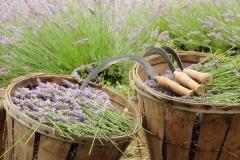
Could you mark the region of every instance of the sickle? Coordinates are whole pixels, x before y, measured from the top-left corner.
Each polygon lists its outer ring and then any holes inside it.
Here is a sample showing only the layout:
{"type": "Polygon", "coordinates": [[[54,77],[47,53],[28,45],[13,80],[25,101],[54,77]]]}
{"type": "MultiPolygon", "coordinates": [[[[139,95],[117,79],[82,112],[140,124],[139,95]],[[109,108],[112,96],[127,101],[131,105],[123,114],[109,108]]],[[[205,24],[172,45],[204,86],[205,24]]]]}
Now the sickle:
{"type": "Polygon", "coordinates": [[[180,72],[176,71],[172,63],[170,58],[166,52],[164,51],[166,50],[157,47],[153,47],[155,48],[149,50],[144,56],[144,57],[156,54],[160,54],[163,58],[164,57],[173,73],[175,79],[182,84],[187,87],[193,90],[194,90],[197,95],[201,95],[205,92],[205,88],[204,86],[199,84],[192,79],[186,74],[184,72],[180,72]]]}
{"type": "Polygon", "coordinates": [[[190,77],[201,82],[205,84],[208,84],[212,82],[213,78],[211,74],[209,73],[203,73],[190,69],[184,69],[183,65],[178,55],[172,48],[168,47],[160,47],[163,49],[167,52],[172,55],[177,62],[179,67],[180,67],[180,69],[190,77]]]}
{"type": "Polygon", "coordinates": [[[96,76],[97,73],[109,66],[116,63],[123,61],[133,61],[137,62],[143,67],[150,77],[150,79],[155,80],[160,86],[169,90],[172,90],[173,92],[178,94],[182,96],[192,96],[194,93],[194,91],[186,88],[171,80],[167,78],[162,76],[158,76],[148,61],[143,58],[137,56],[131,55],[122,55],[124,56],[120,56],[109,59],[102,63],[91,71],[85,79],[81,85],[80,90],[84,90],[84,89],[94,76],[96,76]]]}

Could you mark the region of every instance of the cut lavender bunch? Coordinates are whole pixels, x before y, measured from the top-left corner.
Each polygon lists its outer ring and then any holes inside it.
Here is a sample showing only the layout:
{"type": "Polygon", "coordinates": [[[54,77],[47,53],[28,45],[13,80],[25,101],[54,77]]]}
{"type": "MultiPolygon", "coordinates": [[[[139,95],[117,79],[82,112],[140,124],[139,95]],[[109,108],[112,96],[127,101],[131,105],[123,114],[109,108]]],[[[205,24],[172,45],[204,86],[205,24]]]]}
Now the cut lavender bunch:
{"type": "Polygon", "coordinates": [[[131,119],[126,116],[112,104],[110,100],[108,95],[104,92],[95,88],[87,87],[82,91],[79,90],[79,85],[70,82],[66,80],[62,80],[62,86],[55,83],[49,83],[51,82],[44,83],[39,79],[37,79],[38,83],[38,86],[34,87],[31,85],[25,88],[19,88],[14,94],[11,99],[15,105],[19,110],[27,115],[32,118],[44,124],[46,124],[60,131],[64,137],[71,138],[68,134],[75,134],[79,136],[86,135],[92,136],[96,134],[96,130],[98,127],[97,137],[107,137],[115,135],[119,135],[124,134],[128,132],[134,127],[134,123],[131,119]]]}
{"type": "MultiPolygon", "coordinates": [[[[185,96],[181,97],[175,94],[170,91],[160,87],[154,81],[148,80],[145,81],[145,84],[151,88],[166,95],[177,97],[184,99],[202,102],[217,103],[230,103],[228,104],[240,103],[240,98],[239,100],[240,94],[240,87],[238,83],[240,80],[240,73],[239,75],[240,64],[238,63],[240,59],[240,55],[237,55],[233,56],[209,56],[201,59],[198,64],[193,64],[186,68],[191,69],[193,69],[200,72],[208,73],[212,74],[213,78],[213,82],[211,84],[207,84],[205,85],[206,89],[206,92],[202,95],[200,96],[186,97],[185,96]]],[[[162,76],[164,76],[173,80],[173,76],[171,72],[167,70],[162,76]]]]}
{"type": "Polygon", "coordinates": [[[207,72],[213,75],[213,82],[210,84],[206,85],[206,88],[207,92],[201,96],[199,97],[193,97],[193,100],[205,102],[218,103],[240,103],[240,101],[238,97],[240,96],[240,87],[238,83],[240,79],[240,74],[239,76],[238,70],[240,69],[240,65],[239,63],[240,57],[239,55],[231,56],[221,55],[223,56],[212,56],[206,57],[201,59],[199,63],[192,68],[194,69],[203,72],[207,72]]]}

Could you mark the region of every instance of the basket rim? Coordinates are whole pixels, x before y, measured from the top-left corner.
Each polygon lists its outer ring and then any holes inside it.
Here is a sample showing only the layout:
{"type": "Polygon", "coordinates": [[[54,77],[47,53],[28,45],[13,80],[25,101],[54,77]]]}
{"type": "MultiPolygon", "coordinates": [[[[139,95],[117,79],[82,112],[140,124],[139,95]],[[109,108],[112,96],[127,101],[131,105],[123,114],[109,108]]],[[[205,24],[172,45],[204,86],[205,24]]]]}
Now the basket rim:
{"type": "MultiPolygon", "coordinates": [[[[186,99],[182,99],[181,97],[174,97],[163,94],[156,91],[147,86],[142,80],[139,76],[137,72],[139,70],[140,64],[136,63],[133,67],[132,71],[134,84],[132,85],[135,85],[134,87],[143,87],[139,89],[146,91],[153,96],[156,97],[160,100],[164,99],[165,100],[173,102],[191,105],[198,106],[204,105],[205,106],[210,106],[218,108],[225,107],[239,107],[240,105],[240,103],[230,104],[232,103],[217,103],[203,102],[186,99]],[[137,86],[136,85],[137,84],[137,86]]],[[[179,52],[177,52],[179,56],[192,55],[196,55],[196,54],[201,57],[204,56],[209,56],[209,54],[201,52],[183,51],[179,52]]],[[[145,59],[149,61],[149,60],[159,56],[161,55],[152,55],[145,58],[145,59]]]]}
{"type": "MultiPolygon", "coordinates": [[[[75,79],[71,76],[59,74],[45,73],[32,73],[34,74],[29,74],[22,76],[19,77],[13,80],[11,84],[7,87],[5,94],[4,108],[5,108],[7,114],[8,114],[23,125],[31,129],[38,124],[39,124],[39,122],[30,117],[18,110],[12,102],[10,98],[10,92],[14,85],[22,81],[26,80],[30,78],[42,77],[51,76],[49,77],[65,78],[74,80],[75,79]]],[[[129,103],[133,109],[138,115],[137,114],[135,119],[134,117],[135,124],[134,128],[130,131],[125,134],[121,135],[117,135],[111,136],[108,138],[115,142],[120,143],[126,142],[131,140],[132,135],[137,135],[137,134],[141,127],[142,121],[141,114],[140,110],[136,107],[136,105],[125,97],[111,89],[103,86],[101,90],[107,90],[115,94],[116,94],[129,103]]],[[[75,140],[68,139],[61,136],[57,134],[58,132],[51,127],[45,124],[40,124],[36,132],[38,132],[45,135],[53,138],[62,140],[68,142],[80,143],[85,144],[92,144],[92,139],[93,141],[94,136],[90,136],[84,135],[79,137],[79,136],[70,133],[71,137],[75,140]],[[56,133],[53,133],[53,129],[54,131],[56,133]]],[[[102,141],[95,140],[94,145],[102,145],[101,141],[105,145],[112,144],[112,142],[110,142],[101,137],[97,137],[102,141]]],[[[90,82],[91,87],[92,86],[98,86],[97,84],[90,82]]],[[[110,99],[112,102],[111,98],[110,99]]]]}

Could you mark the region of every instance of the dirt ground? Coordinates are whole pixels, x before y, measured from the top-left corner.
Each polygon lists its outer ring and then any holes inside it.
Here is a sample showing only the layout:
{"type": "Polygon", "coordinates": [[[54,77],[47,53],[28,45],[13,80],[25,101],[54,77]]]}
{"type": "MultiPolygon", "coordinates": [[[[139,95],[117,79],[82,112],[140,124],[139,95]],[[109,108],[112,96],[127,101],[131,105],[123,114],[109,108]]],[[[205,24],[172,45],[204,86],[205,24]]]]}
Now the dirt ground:
{"type": "Polygon", "coordinates": [[[139,136],[138,140],[133,140],[125,152],[125,153],[127,157],[124,157],[124,156],[119,160],[149,160],[149,153],[147,147],[146,139],[144,133],[144,132],[145,131],[141,130],[140,129],[139,136]]]}

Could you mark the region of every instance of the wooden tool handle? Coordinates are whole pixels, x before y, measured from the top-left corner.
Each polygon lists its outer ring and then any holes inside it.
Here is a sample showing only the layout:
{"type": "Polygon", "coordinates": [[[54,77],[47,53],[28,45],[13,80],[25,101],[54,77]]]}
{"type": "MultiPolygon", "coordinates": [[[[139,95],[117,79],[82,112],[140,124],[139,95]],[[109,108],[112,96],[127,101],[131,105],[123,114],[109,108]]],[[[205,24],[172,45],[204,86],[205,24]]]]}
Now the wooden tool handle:
{"type": "Polygon", "coordinates": [[[185,73],[190,77],[201,82],[205,84],[208,84],[212,82],[213,78],[211,74],[209,73],[203,73],[190,69],[184,69],[183,72],[185,73]]]}
{"type": "Polygon", "coordinates": [[[177,94],[183,96],[192,96],[194,95],[194,91],[192,90],[190,90],[186,88],[171,80],[165,77],[161,76],[157,76],[155,79],[156,82],[162,87],[172,91],[177,94]]]}
{"type": "Polygon", "coordinates": [[[173,73],[175,78],[177,81],[190,89],[194,90],[197,95],[201,95],[205,92],[205,88],[204,86],[199,84],[188,76],[188,75],[183,72],[174,71],[176,72],[173,73]]]}

